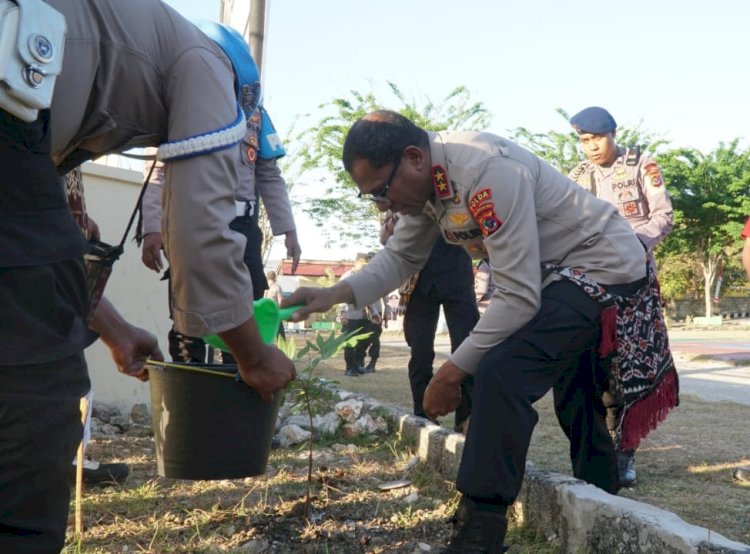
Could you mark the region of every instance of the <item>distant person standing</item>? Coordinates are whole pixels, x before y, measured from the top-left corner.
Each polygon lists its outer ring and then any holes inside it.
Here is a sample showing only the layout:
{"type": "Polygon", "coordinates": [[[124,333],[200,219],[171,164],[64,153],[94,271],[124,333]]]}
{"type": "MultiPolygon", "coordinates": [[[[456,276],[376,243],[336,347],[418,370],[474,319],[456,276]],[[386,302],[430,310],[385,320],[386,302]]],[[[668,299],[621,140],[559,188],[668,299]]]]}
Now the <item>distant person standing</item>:
{"type": "Polygon", "coordinates": [[[366,364],[362,363],[366,374],[375,372],[376,363],[379,358],[381,344],[380,339],[384,327],[387,328],[390,311],[387,297],[384,298],[374,303],[380,309],[379,313],[373,313],[369,308],[365,311],[369,321],[368,332],[372,333],[365,342],[366,346],[366,354],[365,358],[369,356],[369,360],[366,364]]]}
{"type": "MultiPolygon", "coordinates": [[[[641,153],[638,147],[626,148],[618,146],[615,140],[617,125],[612,115],[605,109],[598,107],[588,107],[570,118],[570,123],[579,135],[580,143],[588,159],[577,166],[568,176],[595,196],[613,204],[632,227],[645,249],[651,272],[656,272],[653,250],[673,229],[673,208],[659,167],[651,158],[641,153]]],[[[622,485],[631,486],[636,484],[635,449],[622,448],[616,439],[618,468],[622,485]]],[[[622,406],[617,394],[611,394],[605,401],[609,412],[608,422],[612,427],[622,420],[622,406]]]]}
{"type": "MultiPolygon", "coordinates": [[[[359,334],[372,332],[370,320],[375,314],[378,318],[381,314],[378,301],[368,305],[361,309],[357,309],[354,304],[340,303],[338,318],[342,325],[342,332],[347,333],[355,331],[359,334]]],[[[344,347],[345,371],[345,376],[356,377],[368,373],[364,363],[369,340],[359,340],[354,346],[348,346],[344,347]]],[[[353,268],[343,274],[340,279],[346,279],[360,270],[367,265],[367,260],[363,257],[358,257],[353,268]]]]}
{"type": "MultiPolygon", "coordinates": [[[[277,274],[273,271],[269,271],[266,275],[268,287],[264,292],[264,298],[270,298],[280,305],[283,299],[283,289],[277,281],[277,274]]],[[[280,322],[278,335],[285,339],[284,322],[280,322]]]]}
{"type": "MultiPolygon", "coordinates": [[[[452,353],[467,338],[479,319],[479,313],[472,289],[473,275],[471,259],[462,247],[448,244],[442,237],[438,237],[424,266],[420,271],[406,302],[403,324],[405,340],[410,347],[411,353],[408,365],[409,377],[413,400],[413,414],[428,418],[423,406],[424,394],[433,375],[435,354],[435,341],[441,306],[444,311],[450,339],[452,353]]],[[[464,432],[471,412],[473,377],[469,375],[461,384],[461,400],[455,411],[454,426],[456,431],[464,432]]],[[[389,213],[381,231],[381,242],[385,243],[393,232],[398,215],[389,213]]]]}

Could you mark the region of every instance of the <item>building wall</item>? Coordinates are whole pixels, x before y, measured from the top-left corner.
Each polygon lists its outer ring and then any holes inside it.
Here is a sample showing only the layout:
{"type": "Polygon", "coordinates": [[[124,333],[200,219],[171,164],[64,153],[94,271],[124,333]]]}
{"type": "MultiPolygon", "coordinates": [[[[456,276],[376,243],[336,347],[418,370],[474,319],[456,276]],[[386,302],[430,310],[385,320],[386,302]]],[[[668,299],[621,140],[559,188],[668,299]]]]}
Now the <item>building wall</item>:
{"type": "MultiPolygon", "coordinates": [[[[131,229],[123,255],[115,264],[105,294],[129,322],[149,330],[159,338],[160,346],[167,357],[167,333],[171,326],[168,316],[167,287],[157,274],[144,267],[140,260],[140,249],[132,239],[133,233],[131,229]]],[[[141,172],[91,163],[86,163],[83,168],[84,185],[88,212],[100,227],[102,240],[110,244],[119,243],[137,199],[142,181],[141,172]]],[[[128,410],[136,403],[144,402],[150,404],[150,392],[149,385],[117,372],[108,349],[98,340],[86,352],[95,400],[116,405],[121,409],[128,410]]]]}
{"type": "MultiPolygon", "coordinates": [[[[678,321],[683,321],[689,316],[705,316],[705,301],[702,299],[683,299],[670,302],[666,309],[667,315],[672,319],[678,321]]],[[[726,297],[720,299],[719,304],[713,304],[713,315],[723,314],[725,318],[732,317],[732,314],[745,314],[750,312],[750,298],[744,297],[726,297]]]]}

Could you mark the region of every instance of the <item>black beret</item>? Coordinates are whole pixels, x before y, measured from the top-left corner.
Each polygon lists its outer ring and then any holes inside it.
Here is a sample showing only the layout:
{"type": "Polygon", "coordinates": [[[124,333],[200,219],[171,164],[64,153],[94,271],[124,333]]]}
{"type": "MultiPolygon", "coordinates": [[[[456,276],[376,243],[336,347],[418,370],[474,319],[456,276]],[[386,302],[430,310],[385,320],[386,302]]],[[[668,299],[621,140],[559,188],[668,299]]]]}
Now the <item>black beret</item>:
{"type": "Polygon", "coordinates": [[[600,107],[588,107],[574,115],[570,120],[570,124],[580,133],[603,134],[615,131],[617,127],[616,121],[608,111],[600,107]]]}

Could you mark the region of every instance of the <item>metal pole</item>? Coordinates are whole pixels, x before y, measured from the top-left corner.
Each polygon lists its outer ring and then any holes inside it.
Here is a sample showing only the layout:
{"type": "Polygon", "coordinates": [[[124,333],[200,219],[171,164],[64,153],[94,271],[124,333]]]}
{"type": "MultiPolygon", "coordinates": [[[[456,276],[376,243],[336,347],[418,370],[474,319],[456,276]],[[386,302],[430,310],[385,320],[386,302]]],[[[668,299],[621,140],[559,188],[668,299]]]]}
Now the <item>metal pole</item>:
{"type": "Polygon", "coordinates": [[[250,9],[249,13],[247,35],[251,52],[260,72],[262,71],[266,16],[266,0],[252,0],[250,4],[250,9]]]}

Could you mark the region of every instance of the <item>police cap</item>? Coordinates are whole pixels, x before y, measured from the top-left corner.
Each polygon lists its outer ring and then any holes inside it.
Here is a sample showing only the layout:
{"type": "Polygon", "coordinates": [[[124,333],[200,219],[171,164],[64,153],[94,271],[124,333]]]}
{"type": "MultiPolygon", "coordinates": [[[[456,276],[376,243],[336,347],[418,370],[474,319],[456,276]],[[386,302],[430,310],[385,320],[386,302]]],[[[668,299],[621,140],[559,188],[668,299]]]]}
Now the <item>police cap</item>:
{"type": "Polygon", "coordinates": [[[578,133],[603,134],[616,131],[617,126],[616,121],[608,111],[600,107],[588,107],[574,115],[570,120],[570,124],[575,128],[578,133]]]}

